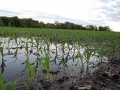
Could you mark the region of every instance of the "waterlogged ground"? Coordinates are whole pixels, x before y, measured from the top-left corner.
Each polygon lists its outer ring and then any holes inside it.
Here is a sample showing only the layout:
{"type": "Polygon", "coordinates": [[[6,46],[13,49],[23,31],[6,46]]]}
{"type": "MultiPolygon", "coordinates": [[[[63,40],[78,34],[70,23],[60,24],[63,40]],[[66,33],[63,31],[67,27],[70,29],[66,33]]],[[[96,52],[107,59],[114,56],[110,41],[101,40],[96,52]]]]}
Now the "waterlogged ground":
{"type": "MultiPolygon", "coordinates": [[[[26,60],[30,60],[29,61],[33,68],[36,67],[40,68],[39,69],[40,73],[39,72],[39,77],[42,77],[46,75],[46,69],[43,67],[42,62],[44,62],[44,58],[46,57],[46,53],[49,56],[50,60],[50,73],[53,74],[57,75],[56,79],[54,79],[61,82],[59,83],[53,82],[51,86],[49,86],[48,84],[49,89],[46,88],[46,87],[48,86],[43,87],[46,89],[44,90],[67,90],[68,88],[67,89],[68,85],[70,90],[78,90],[91,89],[91,84],[80,86],[77,86],[75,85],[79,83],[77,79],[77,78],[89,76],[86,78],[90,77],[87,79],[89,83],[91,77],[90,76],[94,71],[95,74],[95,70],[99,68],[99,63],[105,63],[101,65],[106,65],[108,58],[103,55],[102,49],[100,50],[102,51],[96,51],[100,49],[97,49],[89,44],[81,43],[82,44],[75,42],[77,43],[63,43],[51,42],[45,39],[37,38],[38,37],[30,38],[12,38],[6,37],[8,38],[3,38],[1,37],[0,39],[1,45],[0,45],[3,49],[3,55],[1,51],[0,60],[0,70],[5,80],[5,82],[14,81],[21,78],[28,78],[29,76],[28,69],[27,71],[26,64],[26,60]],[[42,63],[38,66],[39,61],[40,62],[42,63]],[[27,54],[26,54],[28,51],[28,57],[27,54]],[[100,53],[101,52],[102,52],[102,54],[100,53]],[[64,81],[63,79],[64,77],[64,81]]],[[[85,79],[85,78],[81,80],[85,83],[85,79]]],[[[18,89],[22,90],[20,89],[24,88],[22,89],[25,90],[25,88],[23,87],[18,89]]],[[[97,86],[94,88],[98,88],[97,86]]],[[[97,90],[101,90],[103,89],[99,89],[97,90]]]]}
{"type": "MultiPolygon", "coordinates": [[[[83,48],[77,44],[70,45],[66,44],[49,43],[48,41],[49,47],[47,47],[46,43],[44,41],[40,41],[39,43],[38,50],[37,49],[35,39],[32,44],[31,41],[31,40],[24,38],[18,38],[16,43],[14,39],[6,38],[1,38],[1,42],[2,42],[1,46],[4,48],[3,52],[4,56],[2,58],[2,54],[0,57],[1,61],[0,59],[1,69],[1,73],[3,73],[4,77],[7,81],[14,80],[15,80],[22,76],[28,76],[27,72],[26,71],[26,66],[25,62],[27,59],[26,55],[25,54],[26,50],[25,49],[26,45],[25,44],[27,41],[28,43],[29,60],[32,65],[33,65],[33,68],[36,64],[40,59],[40,58],[45,56],[45,53],[48,53],[51,61],[51,70],[54,71],[58,71],[56,70],[62,71],[64,67],[63,62],[65,63],[66,69],[66,74],[68,75],[74,73],[73,70],[73,68],[76,72],[77,73],[75,74],[80,73],[81,69],[81,61],[78,55],[79,51],[83,56],[85,54],[85,50],[83,46],[83,48]],[[10,39],[10,43],[9,41],[10,39]]],[[[90,59],[90,63],[92,67],[92,64],[96,64],[98,59],[97,60],[96,56],[91,56],[90,59]]],[[[85,62],[84,66],[84,70],[86,70],[86,63],[85,56],[83,62],[84,64],[85,62]]],[[[41,64],[40,69],[41,71],[41,73],[44,69],[41,64]]],[[[93,68],[91,67],[92,69],[89,71],[93,71],[93,68]]]]}

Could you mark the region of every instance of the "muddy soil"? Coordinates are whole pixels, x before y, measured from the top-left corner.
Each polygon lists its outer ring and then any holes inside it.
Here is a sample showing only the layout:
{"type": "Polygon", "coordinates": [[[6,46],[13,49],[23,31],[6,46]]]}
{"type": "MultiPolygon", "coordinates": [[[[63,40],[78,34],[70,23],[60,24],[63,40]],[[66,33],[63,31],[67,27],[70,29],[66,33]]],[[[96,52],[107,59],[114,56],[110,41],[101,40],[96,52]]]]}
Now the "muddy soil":
{"type": "MultiPolygon", "coordinates": [[[[71,76],[73,75],[68,76],[64,76],[55,81],[51,83],[47,82],[49,81],[42,81],[40,80],[36,81],[38,82],[42,85],[42,89],[38,86],[35,86],[29,90],[119,90],[120,90],[120,60],[114,60],[112,61],[107,63],[103,63],[98,66],[99,68],[95,70],[92,74],[89,74],[85,76],[80,78],[81,77],[71,76]]],[[[28,90],[24,87],[21,87],[20,89],[20,87],[16,90],[28,90]]]]}
{"type": "Polygon", "coordinates": [[[50,89],[51,88],[47,89],[43,89],[46,90],[120,90],[120,60],[115,60],[113,61],[108,63],[104,63],[99,66],[99,69],[97,69],[91,74],[86,76],[86,77],[81,78],[77,79],[79,78],[74,78],[73,82],[72,83],[68,82],[70,83],[67,83],[57,86],[53,89],[54,88],[50,89]]]}

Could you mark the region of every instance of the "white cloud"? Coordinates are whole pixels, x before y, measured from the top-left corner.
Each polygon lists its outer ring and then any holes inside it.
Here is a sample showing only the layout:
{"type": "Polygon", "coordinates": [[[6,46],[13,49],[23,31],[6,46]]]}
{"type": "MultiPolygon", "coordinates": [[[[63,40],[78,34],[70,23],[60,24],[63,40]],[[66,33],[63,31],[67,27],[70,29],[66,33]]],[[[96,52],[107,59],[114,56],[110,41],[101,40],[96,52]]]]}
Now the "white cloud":
{"type": "Polygon", "coordinates": [[[120,22],[120,21],[118,22],[110,21],[105,23],[110,26],[110,27],[113,31],[117,31],[118,32],[119,31],[120,33],[120,26],[119,28],[120,22]]]}
{"type": "MultiPolygon", "coordinates": [[[[118,9],[112,7],[112,6],[117,4],[119,0],[106,0],[108,1],[100,0],[0,0],[0,9],[2,10],[6,10],[8,11],[20,13],[21,14],[17,14],[18,17],[23,18],[30,18],[37,19],[41,21],[42,19],[45,22],[54,22],[56,18],[52,17],[52,15],[56,15],[61,17],[65,17],[68,18],[82,21],[92,23],[90,24],[99,25],[109,25],[113,28],[111,29],[115,29],[119,30],[120,26],[119,28],[118,22],[114,22],[110,20],[111,18],[112,17],[107,17],[107,14],[102,12],[106,12],[106,8],[112,9],[115,10],[114,12],[118,10],[118,9]],[[41,15],[45,17],[37,17],[41,15]],[[102,7],[106,7],[104,8],[100,8],[102,7]],[[51,16],[48,16],[49,15],[51,16]],[[102,22],[99,22],[100,21],[102,22]]],[[[110,13],[113,11],[109,11],[106,13],[110,13]]],[[[5,15],[3,14],[5,13],[0,13],[1,15],[5,15]]],[[[63,22],[65,20],[59,20],[63,22]]],[[[7,13],[5,14],[6,16],[7,14],[7,13]]]]}

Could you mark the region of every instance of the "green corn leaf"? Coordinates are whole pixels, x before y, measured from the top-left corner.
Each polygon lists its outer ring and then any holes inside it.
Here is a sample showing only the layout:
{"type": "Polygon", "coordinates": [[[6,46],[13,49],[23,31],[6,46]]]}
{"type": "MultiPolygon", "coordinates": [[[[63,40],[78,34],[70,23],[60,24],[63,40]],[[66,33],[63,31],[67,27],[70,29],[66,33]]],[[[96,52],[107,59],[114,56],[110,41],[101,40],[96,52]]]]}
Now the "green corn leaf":
{"type": "Polygon", "coordinates": [[[29,90],[29,88],[26,82],[24,82],[24,84],[28,90],[29,90]]]}
{"type": "Polygon", "coordinates": [[[4,82],[4,80],[2,74],[0,74],[0,84],[3,84],[4,82]]]}
{"type": "Polygon", "coordinates": [[[79,51],[78,55],[81,60],[83,60],[83,56],[79,51]]]}
{"type": "Polygon", "coordinates": [[[3,47],[0,47],[0,50],[2,56],[3,54],[3,47]]]}
{"type": "Polygon", "coordinates": [[[31,70],[32,70],[30,62],[29,62],[27,59],[26,64],[30,77],[31,79],[31,70]]]}

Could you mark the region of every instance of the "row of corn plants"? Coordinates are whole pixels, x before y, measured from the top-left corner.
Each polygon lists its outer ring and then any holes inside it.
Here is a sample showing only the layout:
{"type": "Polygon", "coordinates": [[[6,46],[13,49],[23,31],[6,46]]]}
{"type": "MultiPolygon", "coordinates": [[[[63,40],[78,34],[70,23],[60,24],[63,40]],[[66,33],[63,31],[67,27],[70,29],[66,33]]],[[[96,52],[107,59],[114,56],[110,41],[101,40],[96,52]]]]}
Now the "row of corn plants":
{"type": "MultiPolygon", "coordinates": [[[[2,58],[3,63],[4,61],[4,55],[5,57],[4,50],[4,43],[8,42],[7,43],[9,49],[12,44],[16,45],[16,47],[19,47],[20,43],[22,43],[24,48],[25,48],[26,62],[25,60],[26,67],[28,71],[29,75],[29,79],[27,79],[27,82],[24,82],[24,86],[28,89],[31,89],[35,87],[33,87],[36,83],[42,90],[42,84],[37,82],[37,78],[35,79],[36,74],[39,75],[38,73],[40,70],[39,71],[39,66],[42,65],[47,72],[42,78],[48,82],[49,84],[53,82],[57,77],[56,75],[52,75],[50,72],[51,68],[50,62],[51,64],[50,55],[50,45],[51,43],[55,44],[56,48],[56,49],[60,50],[62,54],[63,55],[58,58],[61,58],[60,63],[57,65],[62,64],[63,68],[63,72],[61,73],[65,74],[66,70],[70,68],[67,67],[67,64],[68,60],[71,60],[70,56],[70,52],[73,53],[72,56],[73,57],[72,59],[78,60],[77,62],[81,71],[83,72],[85,69],[86,67],[86,71],[89,71],[90,66],[91,62],[90,59],[93,55],[97,54],[98,58],[98,62],[102,65],[103,60],[104,62],[104,57],[105,55],[111,58],[110,59],[110,60],[114,60],[117,54],[119,43],[115,41],[116,38],[119,39],[119,35],[116,33],[113,34],[117,36],[115,37],[114,38],[112,34],[111,38],[113,40],[110,40],[109,35],[111,35],[109,32],[105,34],[104,33],[99,33],[82,31],[79,34],[78,31],[63,31],[63,30],[56,32],[58,31],[49,30],[51,31],[46,30],[42,31],[37,29],[36,30],[32,35],[33,30],[26,30],[19,29],[22,30],[21,32],[15,28],[15,29],[12,30],[10,32],[9,29],[5,30],[0,30],[0,31],[3,37],[4,36],[12,35],[14,36],[7,39],[9,40],[6,41],[1,38],[0,43],[0,51],[2,58]],[[38,66],[33,68],[29,61],[29,55],[30,51],[31,53],[33,52],[32,47],[35,47],[36,49],[37,55],[38,57],[40,53],[41,54],[44,56],[39,59],[38,66]],[[24,35],[25,39],[21,39],[21,41],[19,41],[18,36],[22,37],[22,33],[24,35]],[[106,45],[110,44],[110,49],[107,53],[105,50],[108,46],[106,45]],[[80,51],[80,48],[84,48],[83,52],[80,51]],[[36,37],[31,38],[31,36],[33,36],[35,35],[36,37]],[[29,50],[30,44],[31,46],[31,50],[29,50]],[[37,30],[40,33],[36,33],[37,30]],[[59,36],[58,32],[61,33],[59,36]],[[112,42],[110,43],[105,43],[107,42],[112,42]],[[87,32],[87,37],[86,35],[87,32]],[[101,38],[99,37],[102,36],[101,38]],[[12,43],[10,42],[13,41],[12,43]],[[80,35],[80,39],[79,37],[80,35]]],[[[19,84],[19,80],[12,82],[5,83],[2,74],[0,74],[0,86],[1,90],[6,90],[6,87],[10,85],[13,86],[14,90],[17,88],[17,84],[19,84]]],[[[75,71],[73,68],[71,69],[74,71],[75,71]]],[[[58,51],[54,52],[57,53],[57,52],[58,51]]]]}

